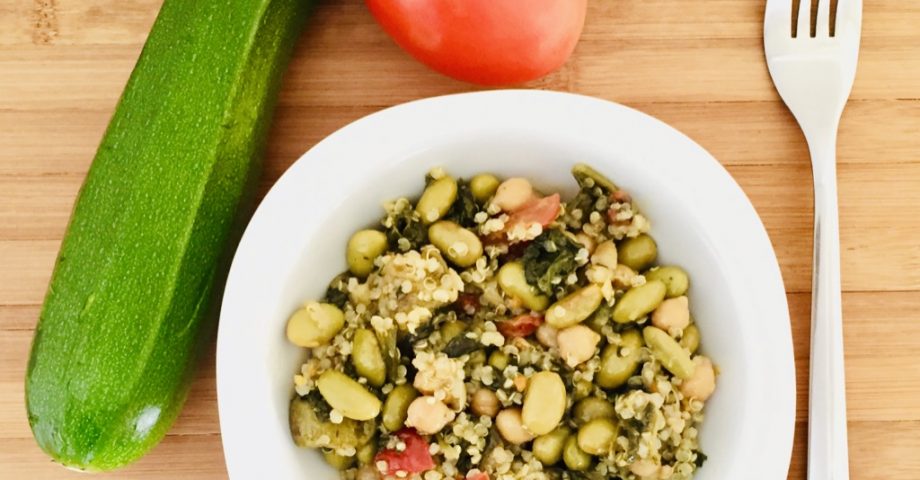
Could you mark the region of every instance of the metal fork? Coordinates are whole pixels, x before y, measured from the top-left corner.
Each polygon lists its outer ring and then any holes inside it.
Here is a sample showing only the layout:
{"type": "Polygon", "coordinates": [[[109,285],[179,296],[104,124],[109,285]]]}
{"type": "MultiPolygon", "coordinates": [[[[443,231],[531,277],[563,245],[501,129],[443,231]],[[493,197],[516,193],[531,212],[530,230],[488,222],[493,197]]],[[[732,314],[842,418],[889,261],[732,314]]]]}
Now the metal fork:
{"type": "Polygon", "coordinates": [[[793,16],[793,0],[767,0],[764,27],[764,43],[767,62],[772,79],[780,95],[797,120],[807,140],[813,166],[815,215],[809,407],[808,474],[809,480],[844,480],[849,479],[841,297],[839,233],[836,176],[836,140],[839,120],[850,93],[855,75],[860,40],[862,0],[838,0],[835,27],[831,35],[831,0],[817,0],[816,33],[811,34],[812,0],[800,0],[797,21],[793,16]]]}

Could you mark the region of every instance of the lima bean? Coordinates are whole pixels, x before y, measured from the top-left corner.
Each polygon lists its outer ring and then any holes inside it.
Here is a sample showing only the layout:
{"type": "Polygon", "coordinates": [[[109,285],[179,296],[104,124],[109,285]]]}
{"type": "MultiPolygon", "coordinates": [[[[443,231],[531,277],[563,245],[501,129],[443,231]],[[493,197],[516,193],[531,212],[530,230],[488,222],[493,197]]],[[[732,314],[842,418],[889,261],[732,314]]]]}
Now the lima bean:
{"type": "Polygon", "coordinates": [[[500,350],[496,350],[490,354],[488,360],[488,364],[494,369],[498,372],[502,372],[508,365],[510,360],[507,354],[506,354],[500,350]]]}
{"type": "Polygon", "coordinates": [[[692,377],[695,369],[695,366],[691,359],[690,354],[675,340],[667,333],[656,327],[650,326],[643,329],[643,336],[646,344],[650,349],[654,357],[658,359],[665,368],[676,376],[682,379],[686,379],[692,377]]]}
{"type": "Polygon", "coordinates": [[[605,176],[589,165],[579,163],[572,167],[572,173],[576,180],[580,186],[589,186],[585,183],[589,178],[596,185],[610,192],[616,191],[617,189],[614,183],[605,176]]]}
{"type": "Polygon", "coordinates": [[[470,181],[470,189],[473,196],[479,203],[484,203],[492,197],[500,184],[500,180],[492,174],[482,173],[474,176],[470,181]]]}
{"type": "Polygon", "coordinates": [[[696,324],[691,324],[684,329],[683,334],[679,343],[684,348],[688,350],[692,354],[696,353],[699,347],[700,341],[700,333],[696,324]]]}
{"type": "Polygon", "coordinates": [[[329,465],[338,470],[346,470],[354,464],[355,457],[350,457],[339,455],[332,450],[323,449],[322,454],[324,459],[329,465]]]}
{"type": "Polygon", "coordinates": [[[545,316],[546,323],[558,329],[563,329],[578,324],[586,319],[597,310],[603,299],[602,289],[597,285],[592,284],[582,288],[559,300],[547,309],[545,316]]]}
{"type": "Polygon", "coordinates": [[[577,435],[577,443],[579,448],[586,453],[594,455],[604,455],[609,452],[617,435],[617,428],[615,423],[609,418],[597,418],[587,423],[580,428],[577,435]]]}
{"type": "Polygon", "coordinates": [[[387,431],[393,432],[397,431],[403,427],[405,423],[409,406],[420,394],[414,387],[408,384],[403,384],[397,386],[390,392],[385,401],[382,408],[382,424],[387,431]]]}
{"type": "Polygon", "coordinates": [[[563,460],[565,464],[570,470],[579,471],[585,471],[591,466],[592,460],[591,455],[582,450],[578,445],[577,436],[573,434],[568,437],[566,441],[563,453],[563,460]]]}
{"type": "Polygon", "coordinates": [[[346,258],[349,270],[353,274],[359,277],[364,278],[373,271],[375,259],[387,250],[388,244],[386,235],[381,231],[367,229],[369,230],[361,230],[352,235],[347,244],[346,253],[346,258]]]}
{"type": "Polygon", "coordinates": [[[657,257],[657,246],[653,238],[646,234],[641,234],[635,237],[627,239],[621,242],[618,249],[618,262],[629,267],[634,271],[641,272],[654,263],[657,257]]]}
{"type": "Polygon", "coordinates": [[[296,345],[303,347],[312,348],[324,345],[337,335],[344,325],[344,313],[336,306],[328,303],[310,302],[292,315],[287,324],[286,331],[287,338],[296,345]]]}
{"type": "Polygon", "coordinates": [[[619,347],[611,344],[606,347],[602,354],[599,370],[595,379],[598,385],[606,389],[616,388],[623,384],[634,374],[640,363],[642,342],[642,337],[637,330],[629,330],[621,333],[621,343],[619,347]]]}
{"type": "Polygon", "coordinates": [[[616,414],[614,405],[607,400],[595,396],[591,396],[583,399],[576,403],[572,411],[572,417],[576,424],[581,425],[585,424],[599,418],[615,418],[616,414]]]}
{"type": "Polygon", "coordinates": [[[438,220],[446,214],[456,199],[458,190],[457,181],[449,176],[444,176],[430,183],[423,192],[416,206],[416,210],[425,224],[430,224],[438,220]]]}
{"type": "Polygon", "coordinates": [[[428,231],[429,239],[451,262],[460,267],[464,268],[472,266],[483,254],[483,246],[476,234],[451,221],[438,221],[430,226],[428,231]]]}
{"type": "Polygon", "coordinates": [[[569,428],[563,425],[559,427],[547,434],[537,437],[532,444],[532,452],[535,458],[545,466],[553,466],[561,460],[566,440],[569,436],[571,432],[569,428]]]}
{"type": "Polygon", "coordinates": [[[376,441],[371,441],[361,446],[357,451],[356,456],[359,463],[363,465],[367,465],[372,463],[376,454],[377,450],[376,441]]]}
{"type": "Polygon", "coordinates": [[[664,299],[666,291],[666,287],[664,283],[658,280],[651,280],[642,285],[631,288],[618,300],[614,306],[612,317],[618,323],[625,323],[634,322],[654,311],[661,303],[664,299]]]}
{"type": "Polygon", "coordinates": [[[341,372],[327,369],[316,381],[317,387],[326,402],[345,417],[356,420],[369,420],[375,418],[381,411],[381,401],[372,393],[359,383],[341,372]]]}
{"type": "Polygon", "coordinates": [[[565,386],[558,373],[546,371],[542,371],[533,375],[529,380],[523,402],[522,417],[524,426],[534,435],[544,435],[555,429],[561,421],[565,412],[567,400],[565,386]]]}
{"type": "Polygon", "coordinates": [[[665,283],[667,290],[666,296],[669,298],[678,297],[685,294],[689,288],[689,278],[687,274],[682,268],[675,266],[663,266],[650,270],[644,274],[647,280],[659,280],[665,283]]]}
{"type": "Polygon", "coordinates": [[[368,383],[376,387],[382,386],[386,379],[387,368],[375,333],[367,329],[364,328],[356,330],[353,342],[353,348],[351,354],[351,361],[357,373],[367,379],[368,383]]]}
{"type": "Polygon", "coordinates": [[[500,268],[497,277],[498,283],[501,289],[508,295],[519,300],[527,308],[534,311],[544,311],[549,303],[549,298],[536,292],[534,288],[527,283],[524,268],[522,263],[517,261],[507,263],[500,268]]]}

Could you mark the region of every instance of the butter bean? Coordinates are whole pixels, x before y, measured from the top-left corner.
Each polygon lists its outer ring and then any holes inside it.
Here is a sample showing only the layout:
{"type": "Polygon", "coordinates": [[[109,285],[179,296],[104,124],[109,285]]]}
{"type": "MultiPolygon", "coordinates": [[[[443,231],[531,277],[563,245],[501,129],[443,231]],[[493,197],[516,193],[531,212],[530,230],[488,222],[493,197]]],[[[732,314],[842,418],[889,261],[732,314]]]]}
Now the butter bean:
{"type": "Polygon", "coordinates": [[[693,376],[695,368],[694,364],[690,358],[690,354],[685,350],[667,333],[656,327],[650,326],[643,329],[643,335],[646,345],[648,345],[654,357],[659,360],[664,367],[676,376],[685,380],[693,376]]]}
{"type": "Polygon", "coordinates": [[[483,246],[476,234],[451,221],[438,221],[430,226],[428,231],[429,239],[452,263],[463,268],[472,266],[483,254],[483,246]]]}
{"type": "Polygon", "coordinates": [[[501,182],[494,175],[486,173],[474,175],[470,181],[470,189],[473,196],[479,203],[484,203],[490,199],[495,193],[501,182]]]}
{"type": "Polygon", "coordinates": [[[296,311],[289,319],[286,330],[287,339],[296,345],[309,348],[318,347],[326,344],[336,336],[344,325],[344,313],[336,306],[331,304],[315,302],[309,302],[302,308],[296,311]]]}
{"type": "Polygon", "coordinates": [[[620,298],[614,306],[613,315],[614,322],[625,323],[634,322],[654,311],[662,302],[666,292],[666,288],[663,282],[657,280],[653,280],[641,285],[630,289],[620,298]]]}
{"type": "Polygon", "coordinates": [[[523,402],[523,408],[522,413],[523,423],[527,430],[535,435],[543,435],[549,433],[559,425],[565,412],[567,400],[565,386],[559,374],[547,371],[543,371],[535,374],[530,378],[523,402]]]}
{"type": "Polygon", "coordinates": [[[422,219],[423,223],[428,224],[435,222],[446,214],[456,199],[458,188],[456,180],[448,176],[444,176],[430,183],[425,189],[417,204],[416,209],[422,219]]]}
{"type": "Polygon", "coordinates": [[[589,285],[574,292],[559,300],[547,309],[545,316],[546,323],[558,329],[566,328],[577,324],[588,318],[599,306],[603,299],[603,295],[600,287],[596,285],[589,285]]]}
{"type": "Polygon", "coordinates": [[[372,393],[359,383],[339,371],[329,370],[320,375],[316,382],[317,387],[326,402],[345,417],[356,420],[369,420],[375,418],[381,411],[381,401],[372,393]]]}
{"type": "Polygon", "coordinates": [[[364,278],[373,271],[375,259],[384,253],[388,247],[387,237],[382,231],[369,230],[361,230],[352,235],[347,244],[346,251],[346,258],[348,266],[350,272],[359,277],[364,278]]]}
{"type": "Polygon", "coordinates": [[[512,297],[517,299],[527,308],[534,311],[544,311],[549,303],[549,298],[544,295],[539,294],[534,288],[527,283],[522,262],[515,261],[507,263],[500,268],[497,277],[498,283],[503,292],[512,297]]]}

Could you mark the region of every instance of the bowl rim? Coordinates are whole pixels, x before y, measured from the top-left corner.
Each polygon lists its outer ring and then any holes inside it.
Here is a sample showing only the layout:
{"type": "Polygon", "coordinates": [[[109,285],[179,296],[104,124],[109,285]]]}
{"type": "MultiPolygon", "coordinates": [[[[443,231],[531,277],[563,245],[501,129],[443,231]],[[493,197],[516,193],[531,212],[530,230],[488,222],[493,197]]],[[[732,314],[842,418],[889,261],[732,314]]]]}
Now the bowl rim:
{"type": "MultiPolygon", "coordinates": [[[[609,141],[610,131],[604,131],[604,125],[625,124],[654,137],[683,155],[681,161],[667,166],[675,177],[690,171],[714,179],[711,187],[698,192],[696,200],[730,212],[733,228],[721,233],[734,236],[732,244],[754,255],[736,254],[731,257],[747,272],[746,280],[757,286],[758,294],[744,294],[744,300],[773,320],[749,327],[765,347],[752,355],[752,368],[777,386],[768,399],[751,399],[753,409],[769,407],[771,413],[759,422],[758,445],[768,461],[751,478],[785,478],[789,468],[795,422],[795,373],[789,312],[778,262],[766,231],[751,202],[728,172],[712,155],[681,132],[644,113],[610,101],[575,94],[533,90],[495,90],[428,98],[394,106],[356,120],[323,139],[299,158],[278,180],[258,207],[243,235],[231,265],[221,308],[216,357],[218,410],[226,465],[230,478],[249,478],[260,471],[242,454],[252,443],[253,430],[259,430],[259,422],[279,421],[268,412],[260,412],[251,391],[269,387],[255,375],[245,377],[255,380],[248,386],[237,385],[238,372],[251,372],[259,363],[256,348],[247,365],[239,354],[247,326],[259,312],[247,311],[246,299],[254,288],[264,292],[282,286],[281,278],[266,279],[263,272],[279,268],[297,252],[294,246],[274,248],[266,254],[264,247],[273,238],[299,238],[310,235],[310,226],[283,221],[283,210],[298,198],[304,184],[324,178],[338,178],[360,166],[364,180],[372,172],[385,173],[385,166],[366,165],[372,159],[349,156],[355,139],[361,139],[362,149],[372,144],[383,158],[405,156],[459,128],[474,133],[511,125],[552,135],[568,135],[600,142],[609,141]],[[570,115],[583,115],[591,122],[569,123],[570,115]],[[450,114],[450,122],[436,121],[446,113],[450,114]],[[333,158],[337,161],[318,163],[333,158]]],[[[342,189],[360,188],[361,182],[352,183],[342,189]]],[[[267,459],[260,453],[260,464],[267,459]]]]}

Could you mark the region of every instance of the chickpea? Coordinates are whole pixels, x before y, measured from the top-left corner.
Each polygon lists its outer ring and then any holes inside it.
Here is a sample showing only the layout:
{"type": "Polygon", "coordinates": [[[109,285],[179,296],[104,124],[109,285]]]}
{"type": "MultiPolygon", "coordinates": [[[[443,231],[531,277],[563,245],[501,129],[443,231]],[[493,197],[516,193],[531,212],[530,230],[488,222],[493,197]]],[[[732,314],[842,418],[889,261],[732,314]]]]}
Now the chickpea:
{"type": "Polygon", "coordinates": [[[599,265],[612,270],[617,267],[617,260],[618,256],[616,246],[613,241],[609,240],[598,245],[595,250],[591,258],[591,263],[595,265],[599,265]]]}
{"type": "Polygon", "coordinates": [[[704,356],[698,356],[694,358],[695,368],[692,376],[684,380],[680,386],[681,393],[687,398],[694,398],[701,401],[705,401],[713,394],[715,387],[715,372],[711,360],[704,356]]]}
{"type": "Polygon", "coordinates": [[[421,434],[428,435],[432,435],[441,431],[449,422],[453,421],[455,417],[455,413],[442,402],[431,396],[425,396],[415,399],[410,405],[407,414],[406,426],[415,427],[421,434]]]}
{"type": "Polygon", "coordinates": [[[550,325],[543,322],[538,328],[535,333],[537,339],[539,343],[548,348],[554,348],[558,346],[557,340],[558,330],[550,325]]]}
{"type": "Polygon", "coordinates": [[[573,368],[594,356],[596,348],[601,339],[600,335],[586,326],[582,325],[576,325],[562,330],[558,333],[557,340],[561,357],[565,360],[568,365],[573,368]]]}
{"type": "Polygon", "coordinates": [[[650,478],[658,473],[660,466],[656,463],[650,460],[638,460],[630,465],[630,471],[634,474],[641,478],[650,478]]]}
{"type": "Polygon", "coordinates": [[[506,180],[499,185],[492,199],[492,203],[506,212],[510,212],[519,209],[530,200],[533,194],[533,189],[529,181],[523,178],[515,177],[506,180]]]}
{"type": "Polygon", "coordinates": [[[525,429],[523,424],[521,408],[508,408],[499,412],[495,420],[496,427],[503,438],[511,444],[518,445],[528,442],[534,439],[534,435],[525,429]]]}
{"type": "Polygon", "coordinates": [[[575,237],[576,241],[582,245],[589,253],[589,254],[594,252],[596,248],[597,244],[595,239],[583,232],[579,232],[575,237]]]}
{"type": "Polygon", "coordinates": [[[491,390],[487,388],[481,388],[475,392],[471,400],[471,408],[474,413],[481,416],[495,417],[499,411],[500,405],[497,395],[491,390]]]}
{"type": "Polygon", "coordinates": [[[684,329],[689,325],[690,319],[689,302],[687,296],[678,296],[680,297],[671,298],[664,300],[655,310],[652,314],[652,324],[657,327],[669,333],[673,329],[684,329]]]}

